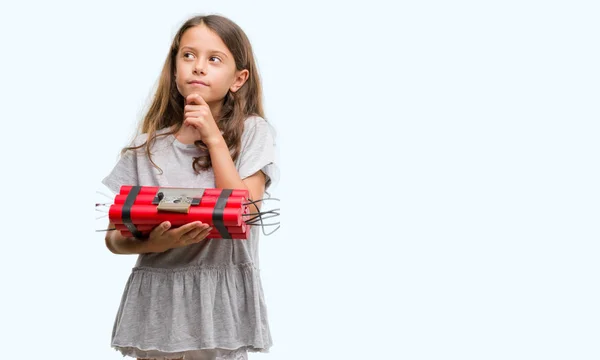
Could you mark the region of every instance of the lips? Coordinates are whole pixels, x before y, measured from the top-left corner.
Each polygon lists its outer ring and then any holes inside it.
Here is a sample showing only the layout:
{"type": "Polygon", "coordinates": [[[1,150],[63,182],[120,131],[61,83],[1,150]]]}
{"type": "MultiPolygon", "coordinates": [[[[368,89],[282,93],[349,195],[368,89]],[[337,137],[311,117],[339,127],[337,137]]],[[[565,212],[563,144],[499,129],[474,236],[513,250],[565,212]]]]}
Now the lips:
{"type": "Polygon", "coordinates": [[[188,84],[195,85],[199,85],[208,86],[205,82],[198,80],[191,80],[193,81],[189,81],[188,84]]]}

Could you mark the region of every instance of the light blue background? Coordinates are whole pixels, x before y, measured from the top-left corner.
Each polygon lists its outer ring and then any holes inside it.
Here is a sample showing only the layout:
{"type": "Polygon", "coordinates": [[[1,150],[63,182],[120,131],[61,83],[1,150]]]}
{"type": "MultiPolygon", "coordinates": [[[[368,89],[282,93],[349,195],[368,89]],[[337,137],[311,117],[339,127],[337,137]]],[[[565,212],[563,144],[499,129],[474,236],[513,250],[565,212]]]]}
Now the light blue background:
{"type": "Polygon", "coordinates": [[[298,2],[171,1],[34,2],[0,4],[2,137],[1,203],[3,207],[1,328],[4,358],[121,359],[109,345],[113,321],[134,257],[112,255],[105,247],[93,203],[107,200],[95,193],[137,125],[178,26],[190,15],[216,12],[234,19],[251,39],[263,79],[267,117],[277,129],[281,178],[271,194],[281,199],[283,227],[261,243],[261,269],[275,344],[270,354],[250,356],[270,360],[339,359],[489,359],[599,359],[599,319],[599,134],[600,96],[599,6],[593,1],[526,1],[298,2]]]}

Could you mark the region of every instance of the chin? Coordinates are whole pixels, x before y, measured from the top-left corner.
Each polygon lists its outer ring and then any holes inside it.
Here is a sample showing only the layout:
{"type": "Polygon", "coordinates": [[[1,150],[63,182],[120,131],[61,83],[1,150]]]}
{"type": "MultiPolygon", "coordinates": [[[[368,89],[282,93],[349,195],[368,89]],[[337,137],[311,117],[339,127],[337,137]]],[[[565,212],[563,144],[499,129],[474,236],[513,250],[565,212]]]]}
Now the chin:
{"type": "Polygon", "coordinates": [[[199,95],[207,102],[209,102],[214,101],[212,96],[211,96],[204,91],[200,91],[194,90],[196,91],[191,91],[183,92],[185,93],[180,92],[184,98],[188,98],[186,97],[193,94],[197,94],[199,95]]]}

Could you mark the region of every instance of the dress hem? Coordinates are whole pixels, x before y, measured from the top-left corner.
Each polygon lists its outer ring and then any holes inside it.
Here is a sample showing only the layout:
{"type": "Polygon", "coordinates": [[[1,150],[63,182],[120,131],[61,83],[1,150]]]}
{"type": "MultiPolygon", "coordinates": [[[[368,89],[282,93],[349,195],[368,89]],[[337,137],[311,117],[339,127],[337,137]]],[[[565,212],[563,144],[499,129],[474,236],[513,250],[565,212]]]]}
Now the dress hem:
{"type": "Polygon", "coordinates": [[[239,350],[256,353],[269,353],[269,348],[259,348],[249,345],[242,345],[235,347],[212,347],[190,348],[181,348],[177,350],[172,350],[168,351],[154,348],[143,349],[135,346],[122,346],[113,344],[112,348],[123,355],[123,358],[127,356],[137,358],[149,358],[159,360],[173,360],[180,359],[186,355],[186,353],[204,350],[219,350],[232,351],[239,350]]]}

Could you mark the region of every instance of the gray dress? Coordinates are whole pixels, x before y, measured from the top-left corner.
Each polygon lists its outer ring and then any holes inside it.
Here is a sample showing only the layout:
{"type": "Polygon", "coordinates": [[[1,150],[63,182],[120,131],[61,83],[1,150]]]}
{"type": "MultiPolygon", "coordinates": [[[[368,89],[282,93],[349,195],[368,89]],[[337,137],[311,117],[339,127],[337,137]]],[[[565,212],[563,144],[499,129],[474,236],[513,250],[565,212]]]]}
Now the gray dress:
{"type": "MultiPolygon", "coordinates": [[[[125,287],[113,328],[111,345],[125,355],[143,356],[144,351],[175,353],[201,349],[245,349],[256,352],[268,352],[272,342],[259,272],[258,246],[260,229],[253,225],[248,240],[209,239],[185,247],[168,250],[164,253],[140,254],[125,287]]],[[[158,137],[152,151],[152,160],[163,170],[162,175],[148,160],[142,148],[136,152],[130,151],[123,155],[110,173],[102,182],[116,194],[123,185],[166,186],[196,188],[215,188],[215,181],[212,169],[196,174],[192,168],[192,158],[201,151],[194,146],[181,143],[172,135],[158,137]]],[[[242,138],[241,153],[235,164],[241,179],[245,178],[261,170],[266,174],[268,188],[276,174],[273,134],[270,125],[261,117],[250,117],[246,120],[242,138]]],[[[143,143],[148,134],[141,134],[133,141],[137,145],[143,143]]]]}

